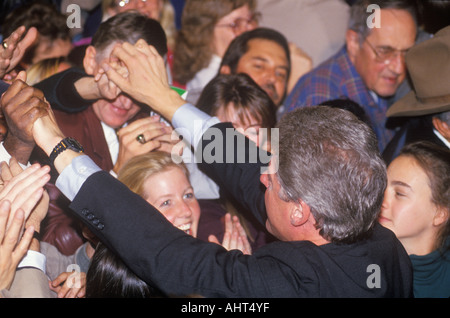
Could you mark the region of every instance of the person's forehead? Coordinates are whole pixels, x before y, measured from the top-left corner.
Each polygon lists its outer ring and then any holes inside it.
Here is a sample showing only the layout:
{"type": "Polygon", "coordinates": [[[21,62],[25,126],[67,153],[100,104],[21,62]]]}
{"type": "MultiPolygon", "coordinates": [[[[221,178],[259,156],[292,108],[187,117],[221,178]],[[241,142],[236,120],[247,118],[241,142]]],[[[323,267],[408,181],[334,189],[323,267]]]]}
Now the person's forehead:
{"type": "Polygon", "coordinates": [[[263,51],[263,52],[267,52],[279,55],[283,57],[285,59],[287,59],[286,53],[283,47],[278,43],[273,40],[262,38],[253,38],[248,41],[247,45],[247,49],[246,53],[255,53],[263,51]]]}
{"type": "Polygon", "coordinates": [[[277,66],[289,68],[288,58],[285,51],[281,45],[274,41],[266,39],[255,38],[249,41],[247,46],[248,48],[246,52],[241,56],[240,62],[253,59],[258,59],[269,62],[273,62],[277,64],[277,66]]]}
{"type": "Polygon", "coordinates": [[[412,16],[408,11],[395,9],[382,9],[380,12],[380,23],[379,27],[372,28],[367,37],[371,40],[381,45],[390,45],[394,47],[401,46],[413,46],[417,32],[416,25],[412,16]]]}

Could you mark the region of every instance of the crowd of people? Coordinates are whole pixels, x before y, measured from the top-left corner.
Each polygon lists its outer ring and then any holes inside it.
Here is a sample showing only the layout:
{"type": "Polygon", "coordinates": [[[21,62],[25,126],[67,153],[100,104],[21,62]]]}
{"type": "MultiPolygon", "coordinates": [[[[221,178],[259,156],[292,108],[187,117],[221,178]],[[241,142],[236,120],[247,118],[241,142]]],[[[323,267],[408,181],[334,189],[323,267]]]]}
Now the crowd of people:
{"type": "Polygon", "coordinates": [[[429,13],[450,10],[449,5],[407,0],[187,0],[180,2],[167,0],[5,1],[0,28],[0,91],[1,95],[0,150],[0,298],[147,298],[178,297],[263,298],[322,297],[450,298],[450,35],[448,21],[429,27],[429,13]],[[70,3],[80,9],[81,28],[71,29],[67,22],[70,3]]]}

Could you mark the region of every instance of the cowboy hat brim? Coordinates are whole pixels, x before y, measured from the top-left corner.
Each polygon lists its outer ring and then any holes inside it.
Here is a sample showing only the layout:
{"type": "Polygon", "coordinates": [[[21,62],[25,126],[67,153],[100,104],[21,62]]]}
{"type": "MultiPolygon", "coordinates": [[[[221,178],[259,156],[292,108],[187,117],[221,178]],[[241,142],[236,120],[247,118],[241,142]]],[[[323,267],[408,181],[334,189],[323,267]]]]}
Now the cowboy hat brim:
{"type": "Polygon", "coordinates": [[[387,117],[420,116],[450,111],[450,97],[446,98],[432,100],[428,100],[425,102],[420,101],[416,96],[415,91],[411,91],[402,98],[396,102],[388,109],[386,113],[387,117]]]}

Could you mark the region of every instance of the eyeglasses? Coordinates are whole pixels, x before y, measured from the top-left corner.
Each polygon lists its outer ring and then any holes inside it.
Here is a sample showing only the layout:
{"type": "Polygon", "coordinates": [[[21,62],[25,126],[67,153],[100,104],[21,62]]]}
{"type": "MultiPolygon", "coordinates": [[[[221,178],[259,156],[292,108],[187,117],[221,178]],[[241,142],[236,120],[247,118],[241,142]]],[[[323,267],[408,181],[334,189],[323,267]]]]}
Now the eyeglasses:
{"type": "Polygon", "coordinates": [[[248,27],[252,25],[257,23],[259,18],[262,15],[259,13],[255,13],[249,18],[239,18],[235,19],[232,23],[226,24],[219,24],[215,26],[218,27],[227,27],[232,29],[232,30],[235,34],[239,34],[244,32],[248,30],[248,27]]]}
{"type": "Polygon", "coordinates": [[[387,65],[390,64],[393,59],[399,54],[404,58],[406,54],[408,51],[408,49],[404,50],[398,50],[391,47],[382,47],[374,48],[372,44],[366,39],[367,40],[365,40],[376,56],[376,61],[387,65]]]}

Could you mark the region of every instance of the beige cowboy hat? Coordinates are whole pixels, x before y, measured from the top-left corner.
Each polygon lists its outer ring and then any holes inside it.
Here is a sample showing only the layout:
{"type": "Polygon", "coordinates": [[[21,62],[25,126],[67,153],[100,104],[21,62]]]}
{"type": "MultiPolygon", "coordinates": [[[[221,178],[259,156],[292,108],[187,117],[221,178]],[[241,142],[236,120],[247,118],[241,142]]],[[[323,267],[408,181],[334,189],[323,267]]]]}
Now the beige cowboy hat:
{"type": "Polygon", "coordinates": [[[392,105],[387,112],[387,117],[414,116],[418,116],[450,111],[450,26],[442,29],[435,34],[433,38],[420,43],[411,48],[406,55],[406,63],[413,85],[413,90],[392,105]]]}

